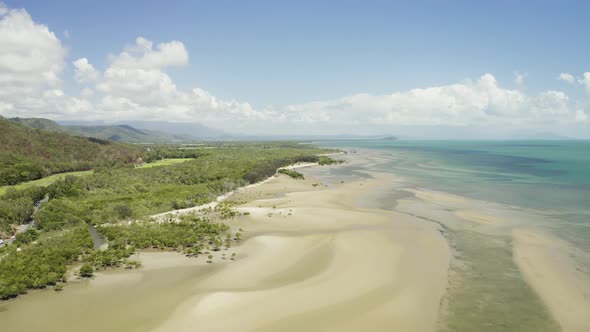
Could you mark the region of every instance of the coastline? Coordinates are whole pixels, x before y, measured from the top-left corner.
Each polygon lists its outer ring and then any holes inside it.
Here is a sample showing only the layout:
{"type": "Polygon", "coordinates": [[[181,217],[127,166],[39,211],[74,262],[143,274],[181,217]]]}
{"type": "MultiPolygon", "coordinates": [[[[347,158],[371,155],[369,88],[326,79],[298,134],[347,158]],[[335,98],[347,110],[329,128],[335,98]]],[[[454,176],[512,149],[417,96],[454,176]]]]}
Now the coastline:
{"type": "MultiPolygon", "coordinates": [[[[280,174],[219,197],[214,203],[229,200],[237,203],[236,210],[247,214],[225,221],[233,229],[244,228],[242,243],[225,253],[236,253],[236,261],[222,258],[223,251],[214,253],[214,264],[207,264],[202,257],[196,259],[169,252],[139,252],[145,266],[138,270],[100,272],[94,280],[75,283],[59,295],[40,291],[13,303],[11,308],[26,317],[30,310],[25,303],[33,301],[33,307],[56,307],[57,314],[40,317],[38,323],[63,328],[63,312],[75,312],[86,322],[96,323],[88,331],[120,331],[189,331],[197,327],[217,331],[379,331],[390,329],[409,331],[494,331],[503,326],[515,331],[558,331],[575,332],[587,330],[584,314],[588,305],[588,282],[567,255],[567,245],[541,233],[535,227],[537,212],[414,186],[406,179],[390,173],[377,171],[373,166],[384,161],[378,153],[347,155],[347,163],[339,166],[312,167],[308,164],[292,167],[304,168],[305,180],[296,180],[280,174]],[[123,312],[107,323],[78,308],[89,295],[95,303],[90,303],[91,311],[123,312]],[[124,314],[126,306],[136,308],[133,314],[124,314]],[[145,316],[145,321],[135,325],[130,322],[145,316]]],[[[23,325],[11,317],[6,327],[23,325]]],[[[208,207],[199,206],[177,212],[184,213],[208,207]]],[[[82,327],[72,324],[72,332],[82,327]]]]}
{"type": "MultiPolygon", "coordinates": [[[[261,181],[244,186],[231,191],[219,196],[212,202],[188,208],[182,209],[172,210],[160,213],[151,216],[149,217],[158,220],[160,220],[165,217],[173,215],[184,214],[198,211],[207,209],[211,209],[215,208],[218,204],[226,200],[235,194],[245,190],[247,190],[258,187],[270,181],[274,178],[278,176],[278,169],[275,174],[261,181]]],[[[320,165],[317,163],[297,163],[280,168],[285,169],[292,170],[310,167],[320,165]]]]}
{"type": "Polygon", "coordinates": [[[232,199],[248,201],[237,209],[250,213],[229,225],[244,227],[248,233],[239,250],[248,258],[232,263],[200,282],[200,291],[182,304],[170,318],[154,331],[188,331],[193,326],[219,331],[280,331],[322,330],[357,331],[362,328],[372,330],[391,328],[410,331],[435,331],[440,303],[447,285],[447,274],[450,257],[448,245],[434,224],[417,222],[410,217],[384,210],[357,207],[355,201],[359,196],[377,188],[386,178],[350,182],[329,188],[313,186],[315,179],[294,180],[282,175],[260,185],[255,191],[251,188],[239,192],[232,199]]]}

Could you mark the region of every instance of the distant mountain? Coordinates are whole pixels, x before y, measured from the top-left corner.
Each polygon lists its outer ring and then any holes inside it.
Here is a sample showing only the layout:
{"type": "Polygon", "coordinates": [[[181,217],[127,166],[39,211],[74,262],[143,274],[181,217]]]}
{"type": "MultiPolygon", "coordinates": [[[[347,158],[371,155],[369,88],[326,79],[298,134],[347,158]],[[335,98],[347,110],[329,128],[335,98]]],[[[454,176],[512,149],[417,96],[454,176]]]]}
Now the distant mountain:
{"type": "MultiPolygon", "coordinates": [[[[145,131],[155,131],[178,137],[184,138],[184,141],[189,140],[224,140],[240,138],[242,135],[237,135],[229,134],[220,130],[214,129],[198,123],[179,123],[160,121],[129,120],[124,122],[117,122],[110,125],[127,125],[145,131]]],[[[107,123],[100,121],[59,121],[60,124],[66,126],[105,126],[107,123]]]]}
{"type": "Polygon", "coordinates": [[[141,130],[125,124],[117,125],[61,125],[51,120],[40,118],[12,118],[11,120],[25,126],[32,128],[65,133],[76,136],[91,137],[108,140],[129,142],[134,143],[175,143],[193,141],[190,137],[165,133],[153,130],[141,130]]]}
{"type": "Polygon", "coordinates": [[[318,135],[310,134],[308,135],[276,135],[244,136],[241,140],[264,141],[273,141],[277,140],[284,141],[335,141],[362,140],[396,140],[397,137],[381,135],[365,135],[345,134],[323,135],[318,135]]]}
{"type": "Polygon", "coordinates": [[[76,137],[60,131],[60,126],[46,119],[30,119],[8,120],[0,117],[0,186],[16,184],[25,181],[37,179],[51,174],[64,172],[86,170],[105,165],[137,163],[146,153],[142,147],[135,145],[115,142],[87,137],[76,137]],[[52,128],[55,130],[45,130],[45,128],[52,128]],[[34,125],[41,128],[33,128],[34,125]]]}
{"type": "Polygon", "coordinates": [[[141,121],[130,121],[127,123],[139,128],[162,131],[169,133],[175,133],[192,138],[205,140],[210,139],[214,140],[223,139],[235,138],[237,135],[232,135],[217,129],[214,129],[198,123],[179,123],[163,122],[141,121]]]}

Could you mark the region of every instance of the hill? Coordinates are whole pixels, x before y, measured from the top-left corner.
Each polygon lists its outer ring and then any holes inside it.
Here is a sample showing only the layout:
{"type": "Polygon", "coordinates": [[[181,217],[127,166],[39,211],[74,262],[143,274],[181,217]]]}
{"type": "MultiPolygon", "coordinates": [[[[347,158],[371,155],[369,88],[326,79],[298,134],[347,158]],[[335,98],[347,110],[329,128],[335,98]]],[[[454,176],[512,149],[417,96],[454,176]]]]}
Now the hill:
{"type": "Polygon", "coordinates": [[[97,138],[106,140],[130,142],[133,143],[163,143],[186,142],[192,140],[185,136],[164,133],[159,131],[153,130],[138,129],[125,124],[115,125],[61,125],[51,120],[40,118],[12,118],[10,120],[31,128],[40,129],[49,131],[66,133],[71,135],[97,138]]]}
{"type": "Polygon", "coordinates": [[[147,121],[131,120],[126,123],[140,129],[145,130],[154,130],[162,132],[178,134],[192,139],[205,140],[229,140],[238,138],[242,135],[229,134],[220,130],[214,129],[198,123],[176,123],[157,121],[147,121]]]}
{"type": "Polygon", "coordinates": [[[133,163],[144,156],[143,147],[86,137],[76,137],[60,131],[59,127],[55,127],[53,122],[45,119],[28,119],[26,127],[22,122],[10,120],[0,117],[0,185],[11,185],[26,181],[34,180],[53,174],[65,172],[87,170],[103,166],[133,163]],[[36,125],[39,129],[31,127],[36,125]]]}
{"type": "MultiPolygon", "coordinates": [[[[111,125],[128,125],[143,131],[155,131],[181,137],[192,141],[199,140],[213,141],[218,140],[231,140],[243,138],[243,135],[233,133],[229,133],[194,122],[190,123],[186,122],[179,123],[177,122],[155,121],[129,120],[124,122],[108,123],[111,125]]],[[[65,121],[58,121],[59,124],[63,126],[104,126],[108,124],[104,121],[67,120],[65,121]]]]}

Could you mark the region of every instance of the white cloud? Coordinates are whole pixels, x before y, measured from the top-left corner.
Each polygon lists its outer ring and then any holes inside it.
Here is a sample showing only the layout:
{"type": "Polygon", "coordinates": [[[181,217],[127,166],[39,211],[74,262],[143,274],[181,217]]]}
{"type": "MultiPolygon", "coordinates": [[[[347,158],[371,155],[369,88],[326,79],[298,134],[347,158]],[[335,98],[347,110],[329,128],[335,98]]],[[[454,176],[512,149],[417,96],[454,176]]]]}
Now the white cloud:
{"type": "Polygon", "coordinates": [[[514,72],[515,77],[514,81],[517,86],[522,87],[523,87],[525,83],[525,79],[527,75],[526,73],[514,72]]]}
{"type": "Polygon", "coordinates": [[[93,96],[94,96],[94,90],[87,87],[86,87],[81,90],[80,94],[82,97],[89,98],[93,96]]]}
{"type": "Polygon", "coordinates": [[[582,79],[579,80],[579,83],[583,85],[585,88],[587,93],[590,94],[590,72],[585,72],[583,75],[582,79]]]}
{"type": "Polygon", "coordinates": [[[585,112],[581,110],[577,110],[575,114],[575,121],[581,123],[588,123],[590,122],[590,118],[589,117],[585,112]]]}
{"type": "Polygon", "coordinates": [[[153,42],[142,37],[138,37],[135,44],[127,47],[120,55],[114,56],[112,66],[115,67],[133,69],[151,69],[175,66],[182,66],[187,64],[189,57],[183,43],[178,41],[173,41],[165,43],[161,43],[157,45],[157,49],[153,50],[153,42]]]}
{"type": "Polygon", "coordinates": [[[33,22],[26,10],[8,9],[4,5],[0,11],[4,13],[0,18],[0,97],[11,100],[17,100],[24,95],[30,95],[35,94],[47,87],[57,86],[60,82],[60,75],[64,66],[64,58],[67,52],[62,46],[60,40],[46,26],[33,22]]]}
{"type": "Polygon", "coordinates": [[[130,119],[137,118],[159,120],[183,120],[205,122],[216,125],[224,125],[241,117],[248,119],[255,117],[262,113],[254,111],[249,104],[231,100],[221,100],[203,89],[197,88],[188,91],[180,90],[166,72],[167,67],[187,65],[188,61],[188,54],[182,42],[175,41],[159,44],[154,49],[152,41],[139,37],[134,45],[126,47],[120,54],[110,56],[110,64],[96,84],[96,91],[102,94],[100,103],[95,106],[104,116],[109,118],[130,119]]]}
{"type": "Polygon", "coordinates": [[[73,62],[75,70],[75,77],[78,82],[94,82],[100,79],[100,73],[95,69],[93,65],[88,62],[88,59],[84,58],[81,58],[73,62]]]}
{"type": "Polygon", "coordinates": [[[386,95],[376,95],[360,94],[329,101],[322,101],[290,106],[279,112],[285,115],[284,121],[289,123],[304,122],[315,125],[321,124],[327,127],[356,128],[367,133],[374,129],[382,130],[389,126],[437,126],[441,125],[460,126],[530,126],[549,127],[552,123],[573,121],[574,114],[570,109],[570,102],[565,93],[558,91],[547,91],[534,96],[527,95],[517,90],[506,89],[499,86],[494,76],[486,73],[475,82],[469,81],[462,83],[397,92],[386,95]]]}
{"type": "Polygon", "coordinates": [[[65,63],[66,51],[60,41],[48,27],[34,22],[26,11],[21,9],[9,9],[4,5],[0,5],[0,98],[1,102],[0,111],[3,115],[24,116],[37,116],[48,113],[49,102],[57,98],[62,99],[66,98],[60,90],[61,81],[60,77],[65,63]]]}
{"type": "Polygon", "coordinates": [[[575,84],[575,79],[573,75],[568,73],[561,73],[558,78],[558,79],[568,83],[571,84],[575,84]]]}

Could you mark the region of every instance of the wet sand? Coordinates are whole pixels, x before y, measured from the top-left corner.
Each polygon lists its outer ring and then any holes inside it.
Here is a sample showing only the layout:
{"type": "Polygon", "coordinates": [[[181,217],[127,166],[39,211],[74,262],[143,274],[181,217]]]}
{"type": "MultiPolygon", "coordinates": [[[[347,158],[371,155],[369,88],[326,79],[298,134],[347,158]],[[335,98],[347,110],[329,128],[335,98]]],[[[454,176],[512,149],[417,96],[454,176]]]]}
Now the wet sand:
{"type": "Polygon", "coordinates": [[[547,305],[554,316],[561,326],[564,332],[579,332],[590,331],[590,320],[588,316],[590,312],[590,279],[581,270],[576,268],[576,264],[572,259],[569,254],[573,249],[565,242],[549,235],[537,231],[522,229],[513,230],[514,246],[514,259],[527,281],[536,291],[547,305]]]}
{"type": "Polygon", "coordinates": [[[234,199],[239,200],[268,195],[274,198],[252,200],[239,208],[250,215],[234,223],[247,229],[248,238],[240,249],[248,256],[229,265],[199,282],[202,291],[184,302],[166,322],[155,331],[187,331],[199,328],[206,331],[347,331],[396,329],[407,331],[435,331],[440,302],[445,290],[450,256],[449,248],[435,225],[421,222],[390,211],[358,208],[354,204],[355,198],[386,180],[380,179],[345,184],[329,189],[313,186],[314,180],[297,181],[284,176],[280,176],[251,192],[243,192],[234,199]]]}
{"type": "Polygon", "coordinates": [[[544,231],[544,226],[556,222],[545,217],[535,210],[530,210],[477,200],[432,190],[411,188],[406,190],[412,192],[416,197],[400,201],[398,210],[439,222],[448,228],[457,256],[454,262],[459,265],[451,268],[452,280],[447,297],[445,314],[441,320],[442,330],[452,331],[456,330],[467,331],[477,327],[481,331],[500,329],[504,331],[556,331],[575,332],[590,331],[590,321],[586,318],[590,310],[590,279],[572,258],[572,246],[544,231]],[[481,313],[478,317],[469,317],[479,306],[481,313]]]}

